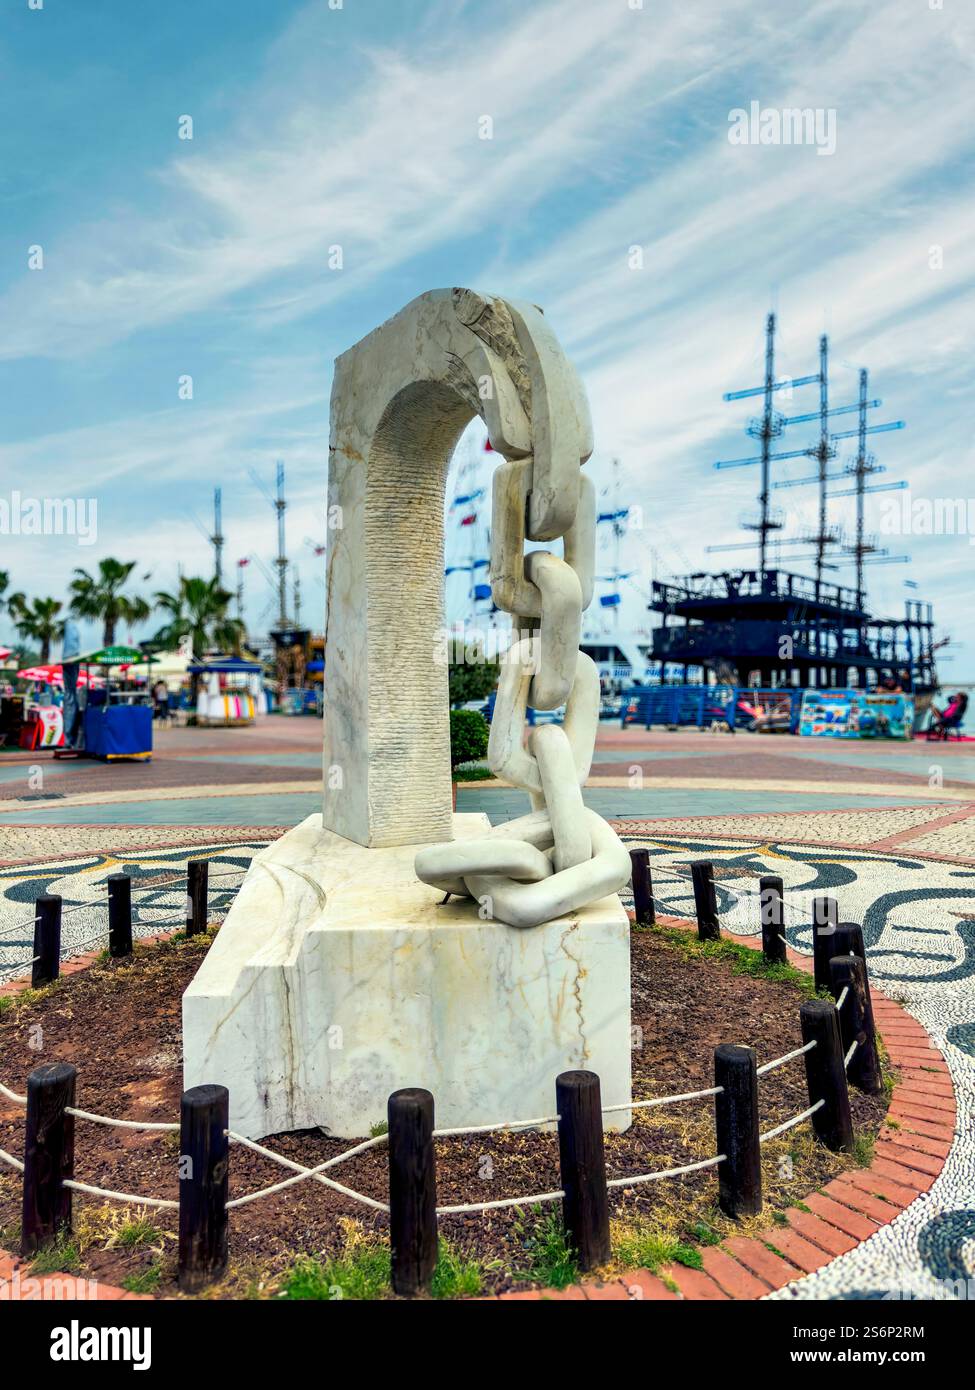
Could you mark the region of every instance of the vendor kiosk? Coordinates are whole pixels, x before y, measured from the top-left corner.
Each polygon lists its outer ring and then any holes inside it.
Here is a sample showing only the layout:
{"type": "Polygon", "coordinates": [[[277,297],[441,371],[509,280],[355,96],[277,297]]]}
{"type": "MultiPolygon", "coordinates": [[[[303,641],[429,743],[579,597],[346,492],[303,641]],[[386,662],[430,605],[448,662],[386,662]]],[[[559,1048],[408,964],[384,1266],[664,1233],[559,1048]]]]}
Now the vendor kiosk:
{"type": "Polygon", "coordinates": [[[242,658],[221,656],[191,664],[188,669],[191,676],[198,678],[196,717],[199,725],[230,727],[252,725],[258,715],[266,712],[261,681],[262,668],[260,663],[242,658]]]}
{"type": "Polygon", "coordinates": [[[142,660],[144,654],[138,649],[125,646],[109,646],[80,656],[77,661],[89,674],[92,667],[100,668],[106,677],[102,688],[92,688],[89,678],[87,697],[82,718],[83,744],[76,752],[110,761],[125,759],[150,760],[152,755],[152,712],[148,688],[135,691],[122,689],[112,681],[112,672],[142,660]]]}

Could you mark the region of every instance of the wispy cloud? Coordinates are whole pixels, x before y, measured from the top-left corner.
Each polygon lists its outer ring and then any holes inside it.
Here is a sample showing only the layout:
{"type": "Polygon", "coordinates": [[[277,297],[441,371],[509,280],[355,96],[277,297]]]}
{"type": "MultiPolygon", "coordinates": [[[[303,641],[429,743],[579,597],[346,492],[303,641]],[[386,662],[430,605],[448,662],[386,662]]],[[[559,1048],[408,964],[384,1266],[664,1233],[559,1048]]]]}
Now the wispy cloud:
{"type": "MultiPolygon", "coordinates": [[[[19,273],[3,294],[0,359],[71,374],[91,365],[124,375],[128,356],[172,334],[233,365],[212,400],[173,410],[114,408],[85,428],[39,425],[0,464],[65,480],[80,473],[110,492],[115,506],[137,516],[141,487],[158,507],[163,486],[175,497],[285,454],[296,501],[296,535],[310,527],[324,469],[329,359],[422,289],[464,281],[541,302],[584,373],[598,433],[593,469],[604,482],[609,457],[621,456],[627,497],[643,507],[649,529],[629,538],[627,559],[645,574],[652,546],[665,568],[702,564],[701,540],[728,541],[754,487],[747,471],[710,474],[712,458],[745,453],[745,408],[723,405],[721,392],[759,379],[763,313],[778,304],[782,372],[810,371],[820,331],[832,332],[836,392],[855,390],[854,366],[868,364],[892,414],[910,420],[903,437],[883,437],[883,458],[927,487],[954,487],[972,445],[964,404],[975,333],[975,252],[972,248],[973,18],[887,0],[816,0],[794,12],[773,12],[748,0],[646,1],[643,10],[589,0],[485,5],[433,0],[410,7],[416,22],[383,36],[322,3],[309,3],[269,39],[260,77],[243,86],[221,73],[230,119],[147,169],[132,166],[129,196],[106,213],[75,202],[49,239],[43,273],[19,273]],[[726,138],[729,109],[760,103],[836,110],[837,153],[825,159],[809,147],[732,147],[726,138]],[[480,117],[492,117],[494,139],[478,139],[480,117]],[[343,269],[328,268],[329,247],[342,246],[343,269]],[[930,246],[943,247],[943,269],[929,267],[930,246]],[[629,268],[630,247],[642,247],[643,269],[629,268]]],[[[915,548],[919,574],[935,583],[971,561],[967,544],[934,552],[923,541],[915,548]]],[[[202,568],[201,539],[163,521],[148,542],[168,564],[182,552],[202,568]]],[[[267,528],[259,506],[238,500],[227,518],[242,546],[258,545],[267,528]]],[[[879,600],[898,606],[902,573],[876,571],[879,600]]],[[[809,504],[789,496],[800,521],[809,504]]]]}

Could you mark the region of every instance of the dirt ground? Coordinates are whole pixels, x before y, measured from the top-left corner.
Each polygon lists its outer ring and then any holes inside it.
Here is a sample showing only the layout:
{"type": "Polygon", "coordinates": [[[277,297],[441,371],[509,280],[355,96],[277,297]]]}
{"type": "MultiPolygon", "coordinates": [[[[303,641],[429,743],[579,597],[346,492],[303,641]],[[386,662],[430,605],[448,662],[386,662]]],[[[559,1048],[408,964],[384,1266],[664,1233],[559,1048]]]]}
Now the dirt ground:
{"type": "MultiPolygon", "coordinates": [[[[129,961],[97,963],[40,995],[15,1002],[0,1013],[0,1080],[22,1093],[28,1072],[42,1061],[67,1060],[78,1066],[78,1107],[124,1119],[178,1120],[181,1083],[180,998],[209,942],[198,939],[139,948],[129,961]]],[[[743,948],[707,957],[679,930],[635,929],[631,937],[634,1099],[684,1092],[713,1085],[713,1048],[720,1042],[752,1042],[762,1063],[801,1044],[798,1011],[807,983],[750,976],[742,971],[743,948]]],[[[348,1250],[350,1229],[358,1239],[382,1240],[386,1218],[312,1181],[231,1212],[229,1276],[210,1297],[272,1297],[298,1256],[335,1257],[348,1250]]],[[[175,1294],[175,1212],[108,1209],[95,1198],[75,1194],[76,1239],[65,1253],[74,1273],[167,1295],[175,1294]],[[149,1217],[141,1234],[131,1229],[141,1213],[149,1217]]],[[[556,1135],[524,1132],[437,1141],[437,1192],[442,1205],[545,1192],[559,1187],[556,1135]]],[[[634,1239],[651,1233],[687,1243],[714,1241],[734,1228],[717,1212],[715,1171],[706,1170],[613,1195],[614,1239],[621,1265],[634,1262],[634,1239]]],[[[750,1232],[773,1224],[775,1213],[863,1159],[883,1119],[887,1100],[850,1092],[861,1151],[855,1156],[834,1155],[814,1142],[807,1123],[763,1147],[765,1212],[746,1227],[750,1232]]],[[[175,1198],[178,1135],[124,1131],[76,1121],[76,1178],[111,1190],[175,1198]]],[[[707,1099],[638,1113],[628,1133],[606,1136],[608,1174],[615,1177],[681,1165],[714,1154],[713,1108],[707,1099]]],[[[460,1255],[479,1264],[484,1292],[527,1286],[539,1280],[532,1253],[541,1214],[512,1209],[441,1219],[441,1234],[460,1255]]],[[[801,1059],[761,1078],[762,1129],[770,1128],[808,1106],[801,1059]]],[[[315,1130],[266,1138],[264,1145],[311,1167],[350,1146],[315,1130]]],[[[383,1201],[387,1195],[386,1152],[380,1145],[331,1174],[350,1187],[383,1201]]],[[[282,1180],[283,1169],[237,1145],[231,1151],[230,1197],[282,1180]]],[[[17,1247],[20,1177],[5,1167],[0,1170],[0,1245],[17,1247]]],[[[0,1098],[0,1146],[17,1155],[23,1151],[23,1110],[0,1098]]]]}

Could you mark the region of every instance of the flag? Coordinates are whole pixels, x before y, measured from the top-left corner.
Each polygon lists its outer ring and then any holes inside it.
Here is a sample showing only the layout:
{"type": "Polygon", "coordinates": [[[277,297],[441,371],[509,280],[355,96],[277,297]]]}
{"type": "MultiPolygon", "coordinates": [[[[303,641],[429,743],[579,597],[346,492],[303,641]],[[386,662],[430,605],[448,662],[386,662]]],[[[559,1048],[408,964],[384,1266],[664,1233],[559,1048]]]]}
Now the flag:
{"type": "Polygon", "coordinates": [[[238,560],[238,567],[242,568],[250,564],[250,557],[245,557],[238,560]]]}
{"type": "Polygon", "coordinates": [[[476,513],[470,513],[460,519],[460,526],[468,526],[474,524],[477,519],[476,513]]]}
{"type": "Polygon", "coordinates": [[[605,595],[600,596],[600,605],[604,607],[610,607],[619,605],[621,601],[619,593],[605,595]]]}
{"type": "Polygon", "coordinates": [[[485,439],[484,450],[486,452],[492,452],[494,451],[489,439],[485,439]]]}

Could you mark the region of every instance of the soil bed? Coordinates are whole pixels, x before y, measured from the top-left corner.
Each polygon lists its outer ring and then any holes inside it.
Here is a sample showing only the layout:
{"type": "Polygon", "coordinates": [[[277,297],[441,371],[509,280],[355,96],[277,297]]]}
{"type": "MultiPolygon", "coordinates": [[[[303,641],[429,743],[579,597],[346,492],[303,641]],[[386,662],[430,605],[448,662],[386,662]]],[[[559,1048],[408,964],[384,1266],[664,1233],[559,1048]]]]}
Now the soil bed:
{"type": "MultiPolygon", "coordinates": [[[[15,1001],[0,1014],[0,1080],[23,1093],[27,1073],[42,1061],[67,1060],[78,1066],[78,1107],[123,1119],[177,1120],[181,1085],[180,999],[210,942],[198,939],[138,948],[131,961],[98,963],[37,996],[15,1001]]],[[[631,933],[634,1099],[695,1090],[713,1085],[713,1047],[722,1042],[752,1042],[762,1063],[801,1044],[797,1009],[811,987],[790,970],[777,979],[751,974],[760,961],[743,947],[704,948],[680,929],[655,928],[631,933]]],[[[719,1215],[713,1169],[655,1183],[612,1196],[615,1268],[697,1258],[694,1249],[736,1232],[774,1231],[775,1212],[801,1199],[843,1169],[868,1161],[871,1142],[883,1120],[887,1097],[872,1098],[851,1090],[858,1155],[834,1155],[813,1141],[808,1123],[763,1146],[764,1213],[738,1228],[719,1215]]],[[[387,1218],[312,1181],[231,1212],[231,1272],[209,1297],[303,1296],[308,1283],[294,1276],[295,1261],[312,1260],[358,1268],[364,1251],[381,1264],[387,1218]]],[[[449,1292],[495,1291],[570,1280],[575,1272],[559,1246],[559,1204],[443,1218],[440,1233],[467,1276],[449,1292]]],[[[75,1235],[47,1266],[162,1295],[175,1294],[175,1212],[116,1207],[75,1193],[75,1235]]],[[[556,1135],[525,1132],[437,1141],[437,1188],[441,1205],[493,1200],[559,1188],[556,1135]]],[[[76,1177],[109,1189],[175,1199],[178,1135],[129,1132],[76,1121],[76,1177]]],[[[706,1100],[639,1112],[627,1134],[606,1136],[607,1167],[610,1178],[674,1167],[714,1154],[713,1106],[706,1100]]],[[[768,1130],[808,1105],[801,1059],[761,1079],[761,1125],[768,1130]]],[[[386,1153],[382,1145],[352,1160],[333,1176],[380,1201],[387,1197],[386,1153]]],[[[278,1182],[287,1174],[278,1166],[236,1145],[231,1154],[230,1197],[278,1182]]],[[[266,1138],[265,1145],[311,1167],[350,1145],[307,1131],[266,1138]]],[[[21,1179],[6,1167],[0,1169],[0,1245],[17,1248],[21,1179]]],[[[0,1146],[19,1156],[23,1149],[23,1110],[0,1098],[0,1146]]]]}

